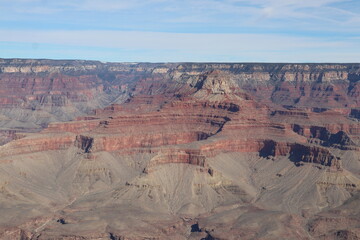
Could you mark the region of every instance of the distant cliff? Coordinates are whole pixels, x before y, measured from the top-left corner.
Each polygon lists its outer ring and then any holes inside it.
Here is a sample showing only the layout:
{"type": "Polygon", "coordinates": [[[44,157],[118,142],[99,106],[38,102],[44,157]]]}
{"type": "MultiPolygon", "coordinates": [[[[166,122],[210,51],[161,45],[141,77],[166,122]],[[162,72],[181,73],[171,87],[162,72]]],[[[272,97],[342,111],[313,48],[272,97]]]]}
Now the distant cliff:
{"type": "Polygon", "coordinates": [[[156,93],[167,92],[169,84],[177,83],[177,87],[188,86],[197,86],[216,70],[218,76],[232,82],[240,87],[242,91],[261,101],[287,106],[313,108],[317,111],[329,108],[358,108],[360,101],[360,64],[306,64],[264,63],[104,63],[96,61],[60,60],[0,59],[0,127],[7,128],[41,128],[50,122],[71,120],[78,116],[90,113],[95,109],[105,107],[113,103],[120,103],[137,94],[155,94],[156,85],[156,93]]]}

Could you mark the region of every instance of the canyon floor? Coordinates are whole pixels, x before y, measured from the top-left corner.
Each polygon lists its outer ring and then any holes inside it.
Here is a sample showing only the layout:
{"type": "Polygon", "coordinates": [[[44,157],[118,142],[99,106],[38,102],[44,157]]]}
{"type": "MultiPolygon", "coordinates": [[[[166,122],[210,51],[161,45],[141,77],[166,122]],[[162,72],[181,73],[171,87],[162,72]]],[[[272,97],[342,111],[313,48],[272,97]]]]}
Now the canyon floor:
{"type": "Polygon", "coordinates": [[[0,59],[0,239],[129,239],[205,239],[360,239],[360,64],[292,64],[226,63],[104,63],[93,61],[74,61],[15,59],[0,59]]]}

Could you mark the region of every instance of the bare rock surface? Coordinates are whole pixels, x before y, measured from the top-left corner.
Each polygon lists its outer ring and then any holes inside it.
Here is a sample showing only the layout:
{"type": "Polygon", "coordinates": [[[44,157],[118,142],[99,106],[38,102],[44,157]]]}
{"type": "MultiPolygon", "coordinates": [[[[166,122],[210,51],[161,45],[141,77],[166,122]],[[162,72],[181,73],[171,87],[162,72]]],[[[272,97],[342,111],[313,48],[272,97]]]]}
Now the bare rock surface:
{"type": "Polygon", "coordinates": [[[256,64],[177,63],[161,64],[139,63],[102,63],[94,61],[69,61],[2,59],[0,63],[0,214],[0,239],[360,239],[359,207],[360,171],[360,126],[358,113],[360,98],[360,64],[256,64]]]}

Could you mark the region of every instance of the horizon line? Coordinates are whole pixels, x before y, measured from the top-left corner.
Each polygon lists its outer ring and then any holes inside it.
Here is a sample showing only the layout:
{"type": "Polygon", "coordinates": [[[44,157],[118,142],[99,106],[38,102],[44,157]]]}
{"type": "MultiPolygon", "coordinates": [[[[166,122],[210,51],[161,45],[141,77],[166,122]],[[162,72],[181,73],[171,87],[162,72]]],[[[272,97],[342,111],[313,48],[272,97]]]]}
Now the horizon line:
{"type": "Polygon", "coordinates": [[[98,62],[104,64],[110,63],[129,64],[200,64],[198,63],[207,64],[303,64],[345,64],[343,65],[350,64],[360,64],[360,62],[308,62],[284,61],[279,62],[261,61],[238,61],[240,62],[234,61],[228,61],[230,62],[224,61],[155,61],[157,62],[145,61],[105,61],[94,59],[84,59],[70,58],[66,59],[58,58],[34,58],[18,57],[8,58],[0,57],[1,60],[26,60],[49,61],[75,61],[94,62],[98,62]]]}

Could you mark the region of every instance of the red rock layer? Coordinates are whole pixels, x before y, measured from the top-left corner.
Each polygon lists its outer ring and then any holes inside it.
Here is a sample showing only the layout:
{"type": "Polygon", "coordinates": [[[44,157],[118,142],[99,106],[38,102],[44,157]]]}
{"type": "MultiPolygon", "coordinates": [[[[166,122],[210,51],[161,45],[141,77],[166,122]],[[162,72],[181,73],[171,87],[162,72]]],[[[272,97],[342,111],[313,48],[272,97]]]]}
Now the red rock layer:
{"type": "Polygon", "coordinates": [[[27,103],[35,102],[39,105],[58,106],[65,106],[70,102],[84,102],[94,98],[97,92],[101,92],[104,87],[100,79],[95,76],[88,75],[78,76],[70,76],[59,73],[41,76],[30,74],[6,74],[4,73],[0,75],[0,107],[9,106],[20,106],[27,103]]]}
{"type": "MultiPolygon", "coordinates": [[[[95,115],[80,117],[71,122],[51,124],[32,141],[26,138],[8,146],[13,150],[18,143],[18,152],[38,151],[60,149],[75,145],[83,152],[110,151],[121,151],[136,148],[154,148],[169,145],[178,145],[199,142],[196,146],[204,156],[212,156],[225,151],[248,152],[258,152],[262,156],[293,156],[295,161],[312,162],[330,166],[334,156],[322,148],[327,146],[344,145],[355,146],[360,134],[359,124],[346,118],[349,114],[356,117],[358,113],[353,109],[359,99],[357,94],[360,66],[315,64],[127,64],[102,64],[98,62],[31,62],[32,66],[20,66],[18,61],[4,61],[0,76],[2,87],[3,104],[13,106],[22,102],[37,102],[41,105],[64,106],[69,102],[84,102],[95,98],[100,93],[115,90],[119,92],[128,91],[129,99],[122,105],[113,104],[107,107],[94,111],[95,115]],[[58,140],[44,140],[52,135],[58,140]],[[309,147],[308,143],[316,143],[320,146],[309,147]],[[21,147],[22,143],[30,146],[21,147]],[[283,107],[278,105],[292,105],[283,107]],[[73,134],[60,134],[66,132],[73,134]]],[[[173,158],[169,155],[169,161],[184,161],[183,157],[173,158]]]]}
{"type": "Polygon", "coordinates": [[[3,146],[0,146],[0,157],[9,156],[15,156],[23,154],[38,152],[45,151],[58,150],[62,150],[67,149],[73,145],[76,137],[72,134],[67,134],[59,133],[57,134],[50,134],[52,135],[44,134],[34,134],[28,137],[23,138],[9,143],[3,146]]]}

